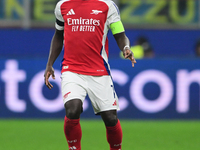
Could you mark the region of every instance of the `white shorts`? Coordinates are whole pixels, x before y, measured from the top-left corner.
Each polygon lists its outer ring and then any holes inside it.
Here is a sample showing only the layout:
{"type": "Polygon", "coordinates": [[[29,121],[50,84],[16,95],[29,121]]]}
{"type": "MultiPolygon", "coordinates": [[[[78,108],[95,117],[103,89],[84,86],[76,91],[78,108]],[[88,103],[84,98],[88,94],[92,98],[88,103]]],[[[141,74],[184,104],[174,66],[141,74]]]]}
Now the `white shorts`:
{"type": "Polygon", "coordinates": [[[96,114],[103,111],[114,110],[119,110],[118,100],[111,77],[112,76],[95,76],[83,75],[67,71],[67,72],[62,73],[61,77],[62,81],[61,80],[62,90],[62,95],[64,104],[68,101],[75,99],[79,99],[83,102],[84,100],[88,93],[88,95],[91,101],[95,114],[96,114]]]}

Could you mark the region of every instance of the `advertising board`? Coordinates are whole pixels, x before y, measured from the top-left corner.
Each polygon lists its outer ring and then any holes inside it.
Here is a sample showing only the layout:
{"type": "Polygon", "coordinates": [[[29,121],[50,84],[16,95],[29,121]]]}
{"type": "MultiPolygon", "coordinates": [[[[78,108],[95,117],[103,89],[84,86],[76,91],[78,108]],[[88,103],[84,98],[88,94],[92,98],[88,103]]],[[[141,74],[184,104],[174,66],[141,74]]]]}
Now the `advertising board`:
{"type": "MultiPolygon", "coordinates": [[[[200,119],[200,101],[199,97],[200,75],[200,60],[180,59],[172,59],[164,60],[160,59],[148,60],[139,60],[134,68],[132,68],[129,60],[111,59],[110,64],[112,69],[111,71],[116,91],[118,95],[120,108],[119,115],[121,118],[142,119],[200,119]]],[[[49,90],[44,84],[44,78],[43,76],[46,63],[46,59],[0,59],[0,118],[61,118],[65,115],[60,86],[60,62],[58,61],[54,64],[55,70],[56,80],[51,80],[54,86],[53,90],[49,90]]],[[[84,110],[82,117],[87,118],[95,118],[91,104],[87,96],[83,106],[84,110]]]]}

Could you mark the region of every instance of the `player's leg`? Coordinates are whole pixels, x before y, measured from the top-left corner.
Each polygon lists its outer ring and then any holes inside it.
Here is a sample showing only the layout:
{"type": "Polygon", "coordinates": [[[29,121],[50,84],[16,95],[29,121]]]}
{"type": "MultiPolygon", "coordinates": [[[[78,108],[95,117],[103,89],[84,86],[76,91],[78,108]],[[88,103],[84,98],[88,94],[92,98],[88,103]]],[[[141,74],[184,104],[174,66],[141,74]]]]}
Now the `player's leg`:
{"type": "Polygon", "coordinates": [[[85,100],[86,92],[84,88],[83,88],[85,84],[80,75],[70,72],[64,72],[61,77],[62,81],[62,92],[63,100],[64,104],[66,113],[64,124],[64,131],[69,147],[69,149],[72,149],[81,150],[81,141],[82,133],[80,123],[80,115],[82,111],[82,106],[84,98],[85,100]]]}
{"type": "Polygon", "coordinates": [[[122,131],[120,123],[117,117],[117,110],[119,110],[118,98],[116,93],[114,87],[112,80],[110,76],[102,76],[100,77],[91,77],[89,86],[88,94],[90,98],[95,114],[100,114],[106,126],[107,140],[110,146],[110,150],[121,150],[122,136],[122,131]]]}
{"type": "Polygon", "coordinates": [[[117,111],[115,110],[112,110],[108,111],[100,112],[100,114],[105,124],[106,128],[106,132],[107,140],[110,146],[110,150],[121,150],[122,138],[122,130],[119,119],[117,117],[117,111]]]}
{"type": "Polygon", "coordinates": [[[72,99],[74,100],[67,101],[64,106],[65,106],[66,117],[70,119],[80,119],[80,115],[82,112],[82,101],[79,99],[72,99]]]}
{"type": "Polygon", "coordinates": [[[80,115],[82,111],[82,101],[78,99],[74,99],[65,103],[65,108],[66,114],[64,124],[64,130],[65,136],[67,140],[69,148],[70,149],[82,150],[81,149],[81,142],[82,132],[80,124],[80,115]]]}

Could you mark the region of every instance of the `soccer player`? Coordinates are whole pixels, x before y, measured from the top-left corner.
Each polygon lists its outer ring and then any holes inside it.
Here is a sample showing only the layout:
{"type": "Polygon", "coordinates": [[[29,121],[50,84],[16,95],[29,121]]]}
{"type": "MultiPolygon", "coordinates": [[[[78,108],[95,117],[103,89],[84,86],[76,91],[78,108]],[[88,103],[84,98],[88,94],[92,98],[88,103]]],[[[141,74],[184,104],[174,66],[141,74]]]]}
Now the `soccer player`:
{"type": "Polygon", "coordinates": [[[62,0],[57,3],[55,10],[56,22],[55,26],[56,28],[55,33],[52,39],[51,44],[48,61],[46,66],[46,70],[44,75],[46,86],[50,89],[54,88],[48,79],[51,75],[53,79],[55,78],[53,66],[54,62],[60,53],[64,43],[64,53],[61,74],[62,72],[61,79],[62,93],[64,105],[66,112],[64,123],[64,131],[68,144],[70,150],[81,150],[81,141],[82,133],[80,123],[80,115],[83,110],[82,105],[87,94],[91,101],[95,114],[101,116],[105,124],[107,140],[110,146],[110,150],[121,150],[122,136],[122,131],[120,123],[117,116],[117,110],[119,109],[117,96],[115,92],[110,72],[110,67],[108,63],[108,43],[107,34],[110,28],[115,39],[125,58],[130,59],[133,67],[136,62],[130,49],[130,44],[129,40],[125,34],[125,31],[121,21],[118,8],[113,1],[109,0],[62,0]]]}

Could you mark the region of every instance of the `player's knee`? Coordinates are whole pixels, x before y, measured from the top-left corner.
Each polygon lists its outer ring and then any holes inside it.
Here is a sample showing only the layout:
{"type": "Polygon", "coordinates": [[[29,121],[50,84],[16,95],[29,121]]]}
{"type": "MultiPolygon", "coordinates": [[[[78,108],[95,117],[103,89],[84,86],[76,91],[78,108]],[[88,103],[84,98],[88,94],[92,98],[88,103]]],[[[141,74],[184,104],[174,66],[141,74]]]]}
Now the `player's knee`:
{"type": "Polygon", "coordinates": [[[82,104],[79,100],[76,100],[68,102],[65,104],[65,109],[67,118],[72,119],[79,119],[80,117],[80,115],[82,111],[82,104]]]}
{"type": "Polygon", "coordinates": [[[117,116],[112,116],[108,117],[105,121],[105,125],[108,126],[115,126],[116,125],[118,121],[117,116]]]}
{"type": "Polygon", "coordinates": [[[118,121],[117,114],[110,112],[108,112],[106,113],[102,115],[101,115],[104,122],[106,126],[115,126],[116,125],[118,121]]]}
{"type": "Polygon", "coordinates": [[[73,109],[69,108],[71,109],[66,109],[66,114],[67,118],[72,119],[79,119],[80,118],[81,110],[77,109],[79,108],[73,109]]]}

